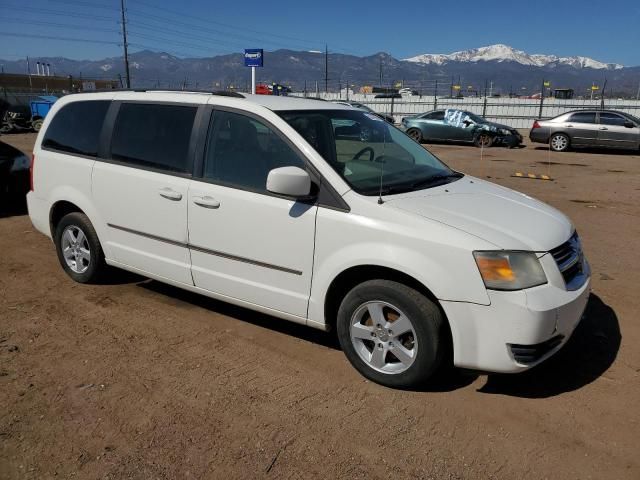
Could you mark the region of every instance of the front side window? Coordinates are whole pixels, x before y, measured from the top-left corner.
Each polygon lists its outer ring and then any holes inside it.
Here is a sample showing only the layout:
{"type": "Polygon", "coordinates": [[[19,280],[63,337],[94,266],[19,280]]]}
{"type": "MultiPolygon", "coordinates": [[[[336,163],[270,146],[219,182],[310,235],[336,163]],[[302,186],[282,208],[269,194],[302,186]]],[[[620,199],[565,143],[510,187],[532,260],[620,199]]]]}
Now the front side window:
{"type": "Polygon", "coordinates": [[[100,135],[105,117],[111,101],[81,101],[70,103],[62,107],[55,115],[46,131],[42,144],[43,148],[92,157],[97,157],[100,135]]]}
{"type": "Polygon", "coordinates": [[[412,140],[408,136],[375,115],[365,112],[346,110],[319,110],[315,111],[278,112],[331,166],[356,191],[364,195],[389,194],[422,189],[452,181],[463,176],[451,170],[439,160],[420,145],[412,140]]]}
{"type": "Polygon", "coordinates": [[[611,113],[603,112],[600,115],[600,123],[602,124],[616,126],[624,126],[626,119],[619,115],[611,113]]]}
{"type": "Polygon", "coordinates": [[[268,126],[252,117],[232,112],[216,111],[209,136],[204,167],[204,177],[219,183],[260,192],[266,192],[266,182],[269,171],[275,168],[290,166],[305,168],[304,162],[288,144],[268,126]]]}
{"type": "Polygon", "coordinates": [[[132,166],[145,167],[179,173],[190,173],[192,166],[192,161],[188,155],[190,140],[195,117],[197,110],[197,106],[131,103],[123,103],[120,108],[114,127],[111,149],[111,157],[115,160],[121,161],[132,166]]]}
{"type": "Polygon", "coordinates": [[[571,115],[567,121],[575,123],[592,124],[596,124],[596,116],[595,112],[579,112],[571,115]]]}

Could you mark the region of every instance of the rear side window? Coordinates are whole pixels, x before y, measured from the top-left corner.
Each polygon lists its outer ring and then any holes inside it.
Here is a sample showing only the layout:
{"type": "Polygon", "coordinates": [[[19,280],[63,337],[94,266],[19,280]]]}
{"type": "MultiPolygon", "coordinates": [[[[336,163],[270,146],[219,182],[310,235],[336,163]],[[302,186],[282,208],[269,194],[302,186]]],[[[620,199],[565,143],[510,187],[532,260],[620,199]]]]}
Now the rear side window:
{"type": "Polygon", "coordinates": [[[567,121],[570,122],[579,123],[594,124],[596,123],[595,116],[596,116],[595,112],[579,112],[571,115],[567,121]]]}
{"type": "Polygon", "coordinates": [[[601,124],[617,126],[624,126],[626,119],[619,115],[611,113],[602,112],[600,115],[600,122],[601,124]]]}
{"type": "Polygon", "coordinates": [[[444,120],[445,111],[437,111],[423,116],[422,118],[430,120],[444,120]]]}
{"type": "Polygon", "coordinates": [[[125,103],[121,105],[115,124],[111,147],[111,158],[131,165],[181,173],[190,173],[192,166],[192,160],[188,155],[190,140],[197,108],[196,106],[153,104],[125,103]]]}
{"type": "Polygon", "coordinates": [[[42,144],[42,148],[93,157],[97,157],[98,153],[99,139],[105,117],[111,101],[80,101],[67,104],[56,113],[46,131],[42,144]]]}

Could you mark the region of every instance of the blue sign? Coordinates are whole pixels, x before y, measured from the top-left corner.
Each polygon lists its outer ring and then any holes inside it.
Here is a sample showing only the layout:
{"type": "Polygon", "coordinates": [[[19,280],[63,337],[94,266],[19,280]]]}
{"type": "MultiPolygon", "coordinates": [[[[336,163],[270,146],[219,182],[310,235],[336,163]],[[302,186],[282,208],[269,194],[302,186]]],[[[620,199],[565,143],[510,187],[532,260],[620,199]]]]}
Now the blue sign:
{"type": "Polygon", "coordinates": [[[263,67],[263,49],[245,49],[244,54],[244,62],[246,67],[263,67]]]}

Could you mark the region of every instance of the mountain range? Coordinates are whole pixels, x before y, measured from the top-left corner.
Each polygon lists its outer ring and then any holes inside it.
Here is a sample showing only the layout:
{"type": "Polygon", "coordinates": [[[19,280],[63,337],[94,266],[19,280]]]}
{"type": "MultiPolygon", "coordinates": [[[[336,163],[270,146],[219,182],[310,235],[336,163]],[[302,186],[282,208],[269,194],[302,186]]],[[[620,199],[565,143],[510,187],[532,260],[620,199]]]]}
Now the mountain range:
{"type": "MultiPolygon", "coordinates": [[[[327,89],[335,91],[349,83],[357,88],[363,85],[394,85],[399,82],[419,90],[424,94],[432,94],[437,80],[439,95],[448,94],[452,83],[461,83],[464,89],[482,91],[487,84],[491,84],[493,93],[531,93],[539,91],[542,80],[550,81],[553,88],[573,88],[577,94],[585,94],[594,83],[601,86],[607,80],[607,91],[613,95],[635,96],[640,82],[640,67],[628,67],[612,63],[606,63],[586,57],[560,57],[553,55],[531,54],[503,45],[494,45],[448,54],[424,54],[405,59],[398,59],[384,52],[364,57],[337,53],[329,53],[327,89]]],[[[250,77],[249,69],[244,66],[242,53],[236,53],[204,58],[181,58],[167,53],[144,50],[130,54],[132,86],[139,87],[221,89],[231,85],[241,89],[247,88],[250,77]]],[[[298,51],[282,49],[265,53],[264,68],[258,68],[257,81],[266,83],[277,82],[301,91],[306,86],[309,91],[325,89],[325,55],[320,52],[298,51]]],[[[117,78],[124,75],[124,66],[121,56],[97,60],[73,60],[62,57],[31,58],[31,72],[35,70],[34,61],[49,63],[54,74],[90,78],[117,78]]],[[[6,73],[27,73],[26,59],[16,61],[0,60],[6,73]]]]}
{"type": "Polygon", "coordinates": [[[577,68],[585,68],[615,70],[624,68],[623,65],[612,63],[604,63],[584,56],[559,57],[555,55],[535,54],[529,54],[525,52],[503,44],[497,44],[489,46],[460,51],[449,54],[424,54],[405,59],[406,61],[425,64],[443,65],[452,62],[477,62],[484,61],[507,62],[515,62],[520,64],[541,67],[551,67],[561,65],[566,65],[577,68]]]}

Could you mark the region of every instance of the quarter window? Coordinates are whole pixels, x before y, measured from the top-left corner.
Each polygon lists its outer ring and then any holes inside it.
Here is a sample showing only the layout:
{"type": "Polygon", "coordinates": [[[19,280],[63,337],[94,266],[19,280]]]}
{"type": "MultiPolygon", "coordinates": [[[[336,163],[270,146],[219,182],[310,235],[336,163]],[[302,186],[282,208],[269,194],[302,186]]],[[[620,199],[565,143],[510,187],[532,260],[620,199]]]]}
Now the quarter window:
{"type": "Polygon", "coordinates": [[[619,115],[611,113],[602,112],[600,115],[600,122],[601,124],[617,126],[624,126],[626,119],[619,115]]]}
{"type": "Polygon", "coordinates": [[[254,118],[232,112],[216,111],[208,143],[203,177],[225,184],[262,192],[266,192],[266,182],[269,171],[275,168],[290,166],[305,167],[303,162],[292,148],[269,127],[254,118]]]}
{"type": "Polygon", "coordinates": [[[573,114],[569,117],[568,122],[580,123],[587,124],[596,124],[595,116],[595,112],[579,112],[573,114]]]}
{"type": "Polygon", "coordinates": [[[125,103],[121,105],[115,124],[111,148],[111,158],[135,166],[151,168],[180,173],[190,173],[192,166],[192,160],[188,155],[190,140],[197,108],[193,106],[157,104],[125,103]]]}
{"type": "Polygon", "coordinates": [[[63,106],[55,115],[46,131],[42,144],[43,148],[92,157],[97,157],[100,135],[105,117],[111,101],[78,101],[63,106]]]}

